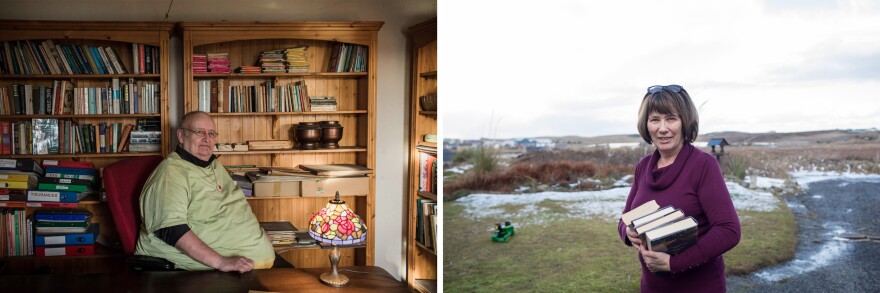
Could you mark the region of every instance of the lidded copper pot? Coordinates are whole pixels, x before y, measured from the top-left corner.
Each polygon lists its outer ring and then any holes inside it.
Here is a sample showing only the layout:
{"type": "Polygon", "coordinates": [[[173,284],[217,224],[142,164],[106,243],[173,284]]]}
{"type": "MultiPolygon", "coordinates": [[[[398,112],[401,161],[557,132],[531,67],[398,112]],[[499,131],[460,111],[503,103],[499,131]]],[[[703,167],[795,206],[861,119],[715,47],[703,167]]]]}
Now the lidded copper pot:
{"type": "Polygon", "coordinates": [[[342,139],[343,132],[343,128],[338,121],[320,121],[321,133],[321,148],[339,148],[338,142],[342,139]]]}

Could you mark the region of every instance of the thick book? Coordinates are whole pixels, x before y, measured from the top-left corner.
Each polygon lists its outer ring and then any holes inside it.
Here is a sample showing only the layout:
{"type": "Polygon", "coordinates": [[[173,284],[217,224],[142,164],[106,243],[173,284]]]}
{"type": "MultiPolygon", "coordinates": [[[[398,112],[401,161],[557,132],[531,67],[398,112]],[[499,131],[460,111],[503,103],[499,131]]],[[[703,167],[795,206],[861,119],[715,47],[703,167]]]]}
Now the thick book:
{"type": "Polygon", "coordinates": [[[0,189],[0,202],[20,201],[22,202],[26,201],[27,197],[26,190],[17,189],[0,189]]]}
{"type": "Polygon", "coordinates": [[[53,191],[33,190],[29,190],[28,193],[27,201],[32,202],[48,202],[67,203],[71,203],[75,204],[83,197],[88,193],[84,193],[72,191],[53,191]]]}
{"type": "Polygon", "coordinates": [[[37,232],[34,236],[34,246],[46,246],[69,245],[87,245],[94,244],[96,238],[100,231],[99,224],[96,223],[91,225],[82,233],[70,233],[66,234],[50,233],[41,234],[37,232]]]}
{"type": "Polygon", "coordinates": [[[662,217],[652,221],[648,223],[635,228],[635,232],[641,235],[648,231],[655,228],[660,227],[666,224],[674,222],[684,218],[684,213],[680,210],[675,209],[675,211],[662,217]]]}
{"type": "Polygon", "coordinates": [[[57,246],[40,246],[34,247],[34,254],[37,256],[87,256],[94,255],[94,244],[89,245],[79,245],[57,246]]]}
{"type": "Polygon", "coordinates": [[[691,216],[670,224],[647,231],[644,235],[647,249],[658,252],[663,252],[672,255],[680,253],[696,243],[697,239],[697,222],[691,216]]]}
{"type": "Polygon", "coordinates": [[[30,158],[19,158],[17,159],[0,159],[0,170],[16,170],[20,171],[33,172],[39,175],[45,174],[42,168],[34,159],[30,158]]]}
{"type": "Polygon", "coordinates": [[[33,154],[59,154],[59,139],[58,120],[53,118],[32,118],[33,132],[32,139],[33,145],[33,154]]]}
{"type": "Polygon", "coordinates": [[[82,222],[91,219],[92,213],[86,210],[76,209],[57,209],[55,210],[39,210],[34,213],[34,219],[38,221],[78,221],[82,222]]]}
{"type": "Polygon", "coordinates": [[[57,160],[53,160],[47,159],[43,161],[43,167],[53,166],[69,168],[77,168],[94,169],[94,165],[92,162],[84,161],[75,161],[57,160]]]}
{"type": "Polygon", "coordinates": [[[93,191],[90,185],[83,185],[65,184],[43,183],[39,183],[38,189],[42,191],[63,191],[80,192],[84,192],[93,191]]]}
{"type": "Polygon", "coordinates": [[[656,200],[651,200],[625,213],[621,216],[621,220],[623,221],[626,226],[631,226],[634,219],[639,218],[643,216],[653,212],[659,209],[660,207],[656,202],[656,200]]]}
{"type": "Polygon", "coordinates": [[[653,212],[638,218],[634,219],[630,227],[632,229],[636,229],[642,226],[662,217],[675,211],[676,209],[671,206],[667,206],[653,212]]]}
{"type": "Polygon", "coordinates": [[[61,184],[84,185],[94,185],[94,180],[78,179],[64,178],[46,177],[40,177],[38,180],[39,183],[61,184]]]}
{"type": "Polygon", "coordinates": [[[96,169],[82,168],[73,168],[53,166],[47,166],[45,169],[46,173],[58,173],[65,174],[88,175],[96,175],[97,173],[96,169]]]}
{"type": "Polygon", "coordinates": [[[33,202],[27,201],[29,202],[24,202],[24,207],[33,207],[54,208],[78,208],[78,203],[74,202],[33,202]]]}
{"type": "Polygon", "coordinates": [[[37,186],[33,183],[35,182],[23,181],[16,181],[4,180],[0,180],[0,188],[19,189],[32,189],[36,187],[37,186]]]}

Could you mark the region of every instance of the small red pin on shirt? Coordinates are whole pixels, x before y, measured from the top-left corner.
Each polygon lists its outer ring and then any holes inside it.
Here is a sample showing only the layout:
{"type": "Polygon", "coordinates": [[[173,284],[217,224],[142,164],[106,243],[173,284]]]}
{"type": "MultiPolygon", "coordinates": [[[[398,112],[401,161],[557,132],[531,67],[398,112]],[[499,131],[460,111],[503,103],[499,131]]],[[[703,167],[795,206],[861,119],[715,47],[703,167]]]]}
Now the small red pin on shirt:
{"type": "Polygon", "coordinates": [[[222,191],[222,186],[221,185],[217,185],[218,190],[222,191]]]}

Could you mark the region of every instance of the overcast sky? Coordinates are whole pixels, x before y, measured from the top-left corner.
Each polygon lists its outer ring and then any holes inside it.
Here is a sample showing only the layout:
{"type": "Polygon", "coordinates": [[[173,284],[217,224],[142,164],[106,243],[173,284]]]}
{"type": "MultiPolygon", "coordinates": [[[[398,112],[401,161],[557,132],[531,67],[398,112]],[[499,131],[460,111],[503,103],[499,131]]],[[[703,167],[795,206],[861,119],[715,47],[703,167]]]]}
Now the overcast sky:
{"type": "Polygon", "coordinates": [[[505,138],[572,135],[587,136],[636,133],[636,112],[647,87],[656,84],[681,84],[689,93],[700,111],[700,133],[723,131],[780,132],[880,127],[880,1],[563,1],[438,1],[441,132],[445,138],[505,138]]]}

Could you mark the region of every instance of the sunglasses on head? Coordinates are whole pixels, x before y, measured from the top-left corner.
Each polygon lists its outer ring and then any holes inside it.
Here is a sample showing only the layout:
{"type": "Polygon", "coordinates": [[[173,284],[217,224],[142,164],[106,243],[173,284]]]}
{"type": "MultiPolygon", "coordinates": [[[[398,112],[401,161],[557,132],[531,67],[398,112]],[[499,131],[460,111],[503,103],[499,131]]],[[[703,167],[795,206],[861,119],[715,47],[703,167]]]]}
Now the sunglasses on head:
{"type": "Polygon", "coordinates": [[[684,91],[683,87],[679,85],[671,85],[663,86],[659,85],[655,85],[648,88],[647,91],[649,94],[653,94],[659,92],[663,90],[667,90],[676,93],[680,93],[678,92],[684,91]]]}

